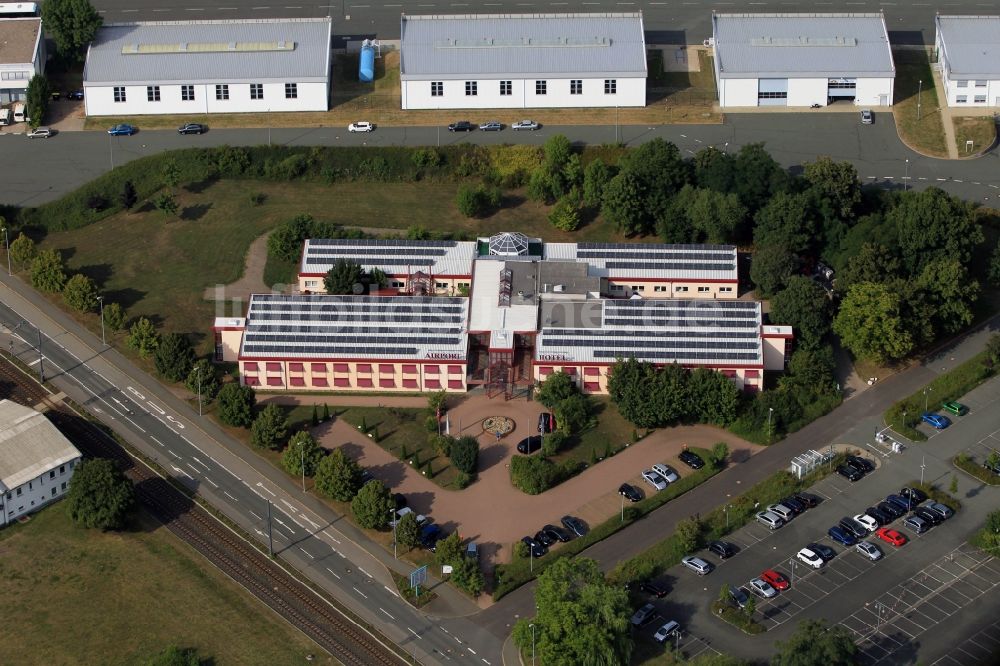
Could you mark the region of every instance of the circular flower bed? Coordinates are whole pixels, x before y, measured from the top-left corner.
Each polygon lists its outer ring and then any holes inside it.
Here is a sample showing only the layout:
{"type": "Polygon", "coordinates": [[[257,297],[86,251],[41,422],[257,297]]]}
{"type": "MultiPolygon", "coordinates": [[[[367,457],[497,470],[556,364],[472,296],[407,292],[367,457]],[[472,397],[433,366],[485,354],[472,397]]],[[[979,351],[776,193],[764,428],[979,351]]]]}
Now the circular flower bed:
{"type": "Polygon", "coordinates": [[[482,423],[483,430],[495,435],[503,436],[513,431],[515,424],[513,420],[507,417],[499,416],[492,416],[485,419],[482,423]]]}

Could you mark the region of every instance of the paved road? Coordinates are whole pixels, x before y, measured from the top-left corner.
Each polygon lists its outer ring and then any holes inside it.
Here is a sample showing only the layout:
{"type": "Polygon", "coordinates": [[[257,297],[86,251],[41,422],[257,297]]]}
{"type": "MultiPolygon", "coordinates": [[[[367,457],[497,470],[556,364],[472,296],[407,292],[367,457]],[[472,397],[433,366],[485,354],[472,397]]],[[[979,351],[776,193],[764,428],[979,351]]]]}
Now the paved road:
{"type": "MultiPolygon", "coordinates": [[[[440,618],[418,612],[397,597],[385,565],[401,567],[326,505],[301,492],[294,481],[237,442],[169,393],[113,350],[100,348],[102,343],[17,280],[0,273],[0,350],[13,352],[37,372],[40,365],[47,380],[159,464],[168,473],[210,502],[265,546],[268,500],[272,505],[274,549],[277,556],[286,561],[422,663],[500,664],[501,640],[463,618],[440,618]],[[41,330],[42,361],[37,361],[38,325],[41,330]]],[[[455,591],[441,590],[456,612],[475,612],[474,604],[455,602],[455,591]]]]}
{"type": "Polygon", "coordinates": [[[743,0],[722,1],[702,0],[655,0],[632,2],[613,0],[541,0],[524,2],[517,0],[485,0],[481,2],[454,2],[450,0],[398,0],[392,3],[374,2],[370,0],[330,0],[326,2],[295,0],[220,0],[217,4],[199,0],[165,0],[152,3],[139,0],[95,0],[94,4],[107,22],[146,20],[205,20],[210,19],[333,16],[336,35],[374,35],[382,39],[399,39],[400,14],[513,13],[643,11],[649,43],[699,43],[711,34],[711,12],[873,12],[884,10],[893,43],[933,43],[933,17],[937,10],[957,14],[995,14],[999,5],[996,1],[954,0],[947,2],[885,2],[878,0],[743,0]]]}
{"type": "MultiPolygon", "coordinates": [[[[615,141],[616,126],[603,126],[548,126],[536,132],[478,132],[456,135],[435,127],[382,127],[370,135],[349,134],[345,128],[215,129],[202,136],[181,136],[170,130],[148,130],[131,137],[111,137],[99,131],[61,133],[50,140],[37,142],[20,135],[0,135],[0,145],[8,163],[19,167],[8,170],[0,181],[0,203],[29,207],[50,201],[106,172],[113,165],[119,166],[135,158],[173,149],[195,146],[280,144],[310,146],[365,145],[445,145],[456,142],[541,144],[551,135],[560,132],[579,144],[601,144],[615,141]]],[[[855,113],[790,113],[727,114],[725,125],[656,126],[621,126],[617,131],[623,141],[632,146],[659,137],[674,142],[687,156],[709,144],[732,152],[747,143],[762,142],[779,162],[793,171],[820,155],[854,163],[863,182],[889,188],[938,186],[968,200],[995,205],[1000,195],[1000,159],[996,151],[973,161],[951,161],[922,157],[900,143],[890,113],[877,113],[875,125],[861,125],[855,113]]]]}

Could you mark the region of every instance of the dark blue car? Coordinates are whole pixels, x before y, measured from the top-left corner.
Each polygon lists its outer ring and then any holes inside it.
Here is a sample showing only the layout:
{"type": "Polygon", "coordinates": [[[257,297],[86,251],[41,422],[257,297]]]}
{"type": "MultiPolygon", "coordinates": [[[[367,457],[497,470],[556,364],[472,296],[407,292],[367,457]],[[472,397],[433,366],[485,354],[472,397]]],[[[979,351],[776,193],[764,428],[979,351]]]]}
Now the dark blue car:
{"type": "Polygon", "coordinates": [[[830,538],[839,543],[846,546],[850,546],[857,543],[857,538],[839,526],[834,526],[827,531],[830,538]]]}
{"type": "Polygon", "coordinates": [[[114,136],[122,136],[120,135],[131,136],[137,132],[137,128],[128,124],[118,124],[108,130],[108,134],[114,136]]]}
{"type": "Polygon", "coordinates": [[[951,425],[951,420],[947,417],[936,413],[926,412],[921,415],[921,419],[936,429],[944,429],[951,425]]]}
{"type": "Polygon", "coordinates": [[[903,512],[908,512],[918,504],[907,498],[900,495],[891,494],[886,497],[886,502],[887,502],[903,512]]]}
{"type": "Polygon", "coordinates": [[[443,537],[441,528],[435,524],[431,524],[423,527],[420,533],[420,545],[424,548],[432,551],[432,552],[436,551],[436,545],[443,537]]]}

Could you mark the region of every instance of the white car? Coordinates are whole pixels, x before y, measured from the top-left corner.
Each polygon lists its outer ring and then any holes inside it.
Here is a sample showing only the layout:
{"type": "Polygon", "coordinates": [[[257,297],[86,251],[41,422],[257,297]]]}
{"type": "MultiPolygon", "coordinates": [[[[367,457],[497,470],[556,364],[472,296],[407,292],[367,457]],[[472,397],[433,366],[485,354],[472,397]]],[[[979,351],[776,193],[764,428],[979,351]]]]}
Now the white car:
{"type": "Polygon", "coordinates": [[[539,129],[540,125],[536,121],[526,119],[526,120],[517,121],[510,126],[515,131],[522,130],[526,130],[533,131],[539,129]]]}
{"type": "Polygon", "coordinates": [[[669,621],[659,628],[653,636],[654,640],[658,643],[664,643],[671,635],[680,630],[680,626],[678,622],[674,621],[669,621]]]}
{"type": "Polygon", "coordinates": [[[371,132],[375,130],[375,126],[373,123],[365,121],[358,121],[350,124],[348,128],[350,133],[359,132],[371,132]]]}
{"type": "Polygon", "coordinates": [[[878,522],[872,517],[866,514],[859,514],[854,516],[854,520],[861,524],[866,529],[871,533],[874,533],[879,527],[878,522]]]}
{"type": "Polygon", "coordinates": [[[760,578],[754,578],[749,583],[750,589],[756,594],[764,598],[771,598],[777,595],[776,589],[768,583],[760,578]]]}
{"type": "Polygon", "coordinates": [[[665,489],[667,487],[667,483],[661,475],[652,470],[643,470],[642,475],[643,479],[658,491],[665,489]]]}
{"type": "Polygon", "coordinates": [[[808,548],[803,548],[796,554],[796,558],[812,568],[817,569],[821,568],[824,564],[824,560],[814,551],[808,548]]]}
{"type": "Polygon", "coordinates": [[[664,478],[667,483],[673,483],[679,480],[678,474],[668,465],[658,463],[653,465],[652,466],[652,470],[664,478]]]}
{"type": "Polygon", "coordinates": [[[856,551],[860,553],[872,561],[876,561],[882,558],[883,554],[880,548],[876,545],[868,541],[860,541],[855,547],[856,551]]]}
{"type": "Polygon", "coordinates": [[[418,524],[419,525],[423,525],[427,520],[425,516],[417,514],[409,507],[404,507],[396,512],[394,519],[390,521],[390,527],[396,526],[406,514],[413,514],[418,524]]]}

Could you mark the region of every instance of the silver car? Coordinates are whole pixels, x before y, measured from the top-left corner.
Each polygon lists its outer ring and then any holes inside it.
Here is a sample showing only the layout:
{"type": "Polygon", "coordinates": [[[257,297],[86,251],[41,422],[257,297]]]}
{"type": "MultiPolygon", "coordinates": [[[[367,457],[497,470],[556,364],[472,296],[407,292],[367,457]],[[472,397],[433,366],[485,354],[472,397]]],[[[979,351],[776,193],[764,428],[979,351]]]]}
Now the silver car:
{"type": "Polygon", "coordinates": [[[515,122],[510,127],[515,131],[522,130],[526,130],[533,131],[539,129],[540,126],[539,123],[529,119],[519,121],[515,122]]]}
{"type": "Polygon", "coordinates": [[[42,126],[44,127],[39,127],[33,130],[27,134],[27,138],[48,138],[54,135],[56,133],[51,128],[42,126]]]}
{"type": "Polygon", "coordinates": [[[762,598],[771,598],[777,595],[777,590],[768,583],[760,578],[754,578],[749,583],[749,589],[762,598]]]}
{"type": "Polygon", "coordinates": [[[860,541],[855,547],[856,551],[860,553],[872,561],[876,561],[882,558],[883,554],[880,548],[876,545],[868,541],[860,541]]]}
{"type": "Polygon", "coordinates": [[[862,124],[873,124],[874,120],[872,111],[868,109],[861,110],[861,120],[862,124]]]}
{"type": "Polygon", "coordinates": [[[757,513],[755,516],[757,521],[772,530],[780,528],[785,522],[781,516],[771,511],[763,511],[757,513]]]}
{"type": "Polygon", "coordinates": [[[643,479],[653,487],[657,491],[663,490],[667,487],[667,483],[663,477],[655,471],[651,470],[644,470],[642,474],[643,479]]]}
{"type": "Polygon", "coordinates": [[[678,474],[668,465],[659,463],[652,465],[652,470],[661,475],[668,484],[673,483],[679,480],[678,474]]]}
{"type": "Polygon", "coordinates": [[[685,556],[681,561],[683,565],[700,575],[705,575],[709,573],[713,570],[713,566],[708,562],[696,556],[685,556]]]}

